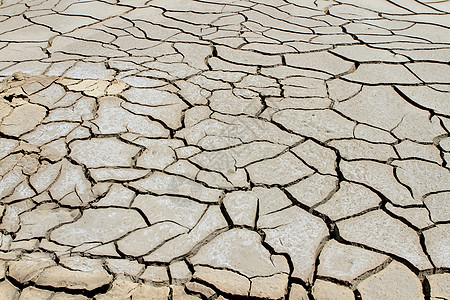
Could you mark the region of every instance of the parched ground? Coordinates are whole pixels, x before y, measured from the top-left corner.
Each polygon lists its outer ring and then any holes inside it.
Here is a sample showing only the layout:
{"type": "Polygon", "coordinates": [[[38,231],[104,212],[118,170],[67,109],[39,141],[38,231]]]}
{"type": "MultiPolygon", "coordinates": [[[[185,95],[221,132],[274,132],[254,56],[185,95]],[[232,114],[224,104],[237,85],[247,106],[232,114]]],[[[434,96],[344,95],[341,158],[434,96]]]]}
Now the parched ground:
{"type": "Polygon", "coordinates": [[[450,299],[450,32],[450,1],[438,0],[122,0],[77,1],[63,0],[1,0],[0,9],[0,300],[170,299],[175,300],[206,299],[381,300],[450,299]]]}

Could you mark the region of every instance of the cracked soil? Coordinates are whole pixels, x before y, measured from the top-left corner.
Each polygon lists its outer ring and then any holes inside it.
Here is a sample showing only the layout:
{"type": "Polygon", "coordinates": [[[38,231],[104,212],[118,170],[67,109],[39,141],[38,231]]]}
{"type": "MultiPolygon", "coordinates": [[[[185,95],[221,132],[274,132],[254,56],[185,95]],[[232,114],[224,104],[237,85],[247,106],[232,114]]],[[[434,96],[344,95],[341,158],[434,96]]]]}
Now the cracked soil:
{"type": "Polygon", "coordinates": [[[427,300],[450,299],[450,0],[174,0],[0,0],[0,300],[170,299],[175,300],[215,299],[366,300],[427,300]]]}

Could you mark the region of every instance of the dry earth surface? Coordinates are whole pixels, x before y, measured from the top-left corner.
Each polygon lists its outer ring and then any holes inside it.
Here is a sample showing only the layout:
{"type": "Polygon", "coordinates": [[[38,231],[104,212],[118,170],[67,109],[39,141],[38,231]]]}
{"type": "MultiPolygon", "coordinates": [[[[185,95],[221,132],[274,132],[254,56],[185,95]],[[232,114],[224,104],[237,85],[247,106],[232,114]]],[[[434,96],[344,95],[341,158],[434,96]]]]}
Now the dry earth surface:
{"type": "Polygon", "coordinates": [[[65,0],[1,0],[0,7],[0,300],[170,299],[374,299],[450,299],[450,63],[450,2],[441,0],[149,0],[89,1],[65,0]]]}

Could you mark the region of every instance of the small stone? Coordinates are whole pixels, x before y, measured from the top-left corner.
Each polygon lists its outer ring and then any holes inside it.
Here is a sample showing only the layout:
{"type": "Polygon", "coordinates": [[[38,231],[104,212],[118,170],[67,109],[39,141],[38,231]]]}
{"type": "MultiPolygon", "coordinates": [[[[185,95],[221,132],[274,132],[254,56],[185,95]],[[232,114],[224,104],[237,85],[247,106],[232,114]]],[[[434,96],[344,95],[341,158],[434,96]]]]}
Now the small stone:
{"type": "Polygon", "coordinates": [[[11,76],[15,79],[13,80],[21,81],[19,80],[24,80],[26,79],[26,75],[22,72],[18,71],[20,72],[16,72],[11,76]]]}

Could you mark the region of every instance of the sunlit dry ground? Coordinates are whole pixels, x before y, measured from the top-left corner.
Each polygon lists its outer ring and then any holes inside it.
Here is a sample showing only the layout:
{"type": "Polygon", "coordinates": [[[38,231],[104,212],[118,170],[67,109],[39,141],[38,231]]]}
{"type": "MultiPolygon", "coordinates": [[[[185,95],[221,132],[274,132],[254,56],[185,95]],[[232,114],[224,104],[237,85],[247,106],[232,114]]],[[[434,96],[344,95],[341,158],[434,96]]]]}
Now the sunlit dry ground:
{"type": "Polygon", "coordinates": [[[264,0],[231,1],[227,0],[26,1],[2,0],[0,7],[0,150],[0,299],[40,300],[123,299],[374,299],[450,299],[450,137],[450,33],[450,1],[412,0],[264,0]]]}

